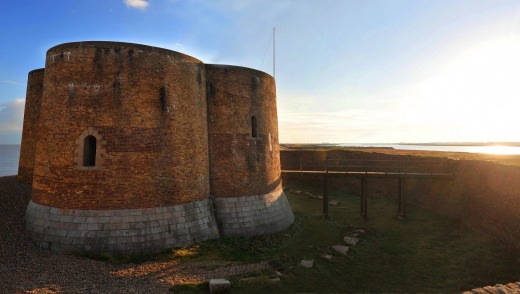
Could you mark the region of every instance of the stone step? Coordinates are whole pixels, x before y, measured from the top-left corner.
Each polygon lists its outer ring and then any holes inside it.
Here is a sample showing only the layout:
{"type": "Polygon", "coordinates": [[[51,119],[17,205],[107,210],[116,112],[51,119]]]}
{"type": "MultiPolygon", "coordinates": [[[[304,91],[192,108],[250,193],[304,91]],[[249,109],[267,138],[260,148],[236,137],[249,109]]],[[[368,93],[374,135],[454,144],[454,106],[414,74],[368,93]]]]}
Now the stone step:
{"type": "Polygon", "coordinates": [[[332,249],[333,249],[337,252],[342,253],[340,254],[346,255],[349,250],[349,247],[348,246],[340,245],[333,245],[332,247],[331,245],[332,249]]]}

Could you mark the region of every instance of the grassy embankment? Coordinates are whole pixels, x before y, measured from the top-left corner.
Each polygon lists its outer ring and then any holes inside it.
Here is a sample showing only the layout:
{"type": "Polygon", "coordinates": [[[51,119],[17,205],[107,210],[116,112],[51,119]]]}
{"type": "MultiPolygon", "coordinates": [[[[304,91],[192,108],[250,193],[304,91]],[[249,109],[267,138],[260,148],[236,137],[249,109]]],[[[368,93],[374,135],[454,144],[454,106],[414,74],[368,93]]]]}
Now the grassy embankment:
{"type": "MultiPolygon", "coordinates": [[[[323,220],[321,213],[321,200],[295,191],[298,190],[320,195],[321,186],[295,180],[285,180],[285,186],[289,189],[286,193],[296,216],[296,223],[287,231],[267,237],[246,239],[240,238],[210,241],[163,257],[168,258],[201,259],[221,259],[248,263],[268,260],[282,275],[280,283],[269,283],[269,278],[276,276],[274,272],[255,273],[231,278],[233,284],[232,293],[297,292],[434,292],[451,293],[483,286],[520,280],[520,272],[517,259],[513,254],[503,250],[486,236],[468,230],[454,222],[417,207],[410,207],[408,218],[403,220],[396,219],[396,205],[392,200],[384,198],[370,198],[369,203],[370,220],[364,221],[359,215],[359,197],[336,190],[330,191],[331,199],[340,201],[338,205],[330,207],[330,220],[323,220]],[[361,236],[361,242],[350,250],[347,256],[336,254],[330,249],[330,245],[341,244],[343,236],[356,229],[363,229],[367,232],[361,236]],[[240,284],[238,279],[252,275],[265,276],[258,283],[240,284]],[[296,265],[303,259],[315,259],[314,269],[307,269],[296,265]],[[320,257],[325,253],[333,254],[334,258],[330,261],[320,257]]],[[[181,285],[171,288],[177,293],[196,293],[208,286],[203,285],[181,285]]]]}
{"type": "Polygon", "coordinates": [[[418,150],[400,150],[391,148],[359,147],[361,148],[351,147],[344,147],[331,145],[309,144],[284,144],[279,146],[281,150],[320,150],[324,151],[329,150],[344,150],[362,152],[379,153],[391,155],[409,156],[428,157],[440,157],[461,160],[479,160],[490,161],[502,164],[509,165],[520,166],[520,155],[510,155],[488,154],[479,153],[457,152],[432,151],[418,150]]]}

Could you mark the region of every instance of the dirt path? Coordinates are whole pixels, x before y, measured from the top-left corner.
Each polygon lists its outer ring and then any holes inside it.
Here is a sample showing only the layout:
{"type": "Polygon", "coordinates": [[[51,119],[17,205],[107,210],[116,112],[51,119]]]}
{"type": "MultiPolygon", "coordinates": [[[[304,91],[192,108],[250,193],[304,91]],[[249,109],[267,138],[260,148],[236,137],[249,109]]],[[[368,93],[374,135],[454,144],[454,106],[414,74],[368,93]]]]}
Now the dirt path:
{"type": "Polygon", "coordinates": [[[212,278],[218,278],[269,267],[267,263],[244,265],[221,261],[181,262],[177,260],[164,262],[150,262],[137,265],[133,264],[117,265],[81,257],[54,254],[42,249],[37,248],[26,235],[24,218],[25,210],[30,198],[31,186],[20,183],[13,177],[0,177],[0,293],[167,293],[172,285],[187,282],[202,282],[212,278]]]}

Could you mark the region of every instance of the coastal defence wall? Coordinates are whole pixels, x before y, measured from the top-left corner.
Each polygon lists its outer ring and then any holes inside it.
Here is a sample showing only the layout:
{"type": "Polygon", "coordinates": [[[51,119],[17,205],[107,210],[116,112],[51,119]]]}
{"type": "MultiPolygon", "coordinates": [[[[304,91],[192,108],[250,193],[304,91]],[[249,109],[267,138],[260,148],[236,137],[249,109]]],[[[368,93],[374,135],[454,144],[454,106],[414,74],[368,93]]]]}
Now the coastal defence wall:
{"type": "Polygon", "coordinates": [[[520,167],[505,165],[487,161],[471,160],[459,160],[456,164],[456,178],[450,182],[433,181],[428,183],[420,180],[411,180],[406,184],[407,190],[406,192],[414,202],[457,220],[468,226],[486,233],[491,237],[516,250],[520,250],[520,207],[520,167]]]}
{"type": "Polygon", "coordinates": [[[210,179],[211,193],[214,198],[217,220],[223,236],[244,236],[259,235],[283,230],[293,223],[294,217],[287,200],[282,190],[281,179],[276,104],[276,92],[275,81],[273,77],[257,70],[235,66],[213,65],[206,65],[208,108],[210,179]]]}
{"type": "MultiPolygon", "coordinates": [[[[520,250],[520,194],[520,166],[510,166],[488,161],[442,159],[448,160],[455,175],[454,180],[438,179],[428,179],[410,178],[403,180],[403,192],[406,196],[408,203],[416,204],[458,221],[463,225],[483,232],[507,246],[516,250],[520,250]]],[[[304,162],[304,170],[317,170],[324,165],[316,158],[324,158],[328,155],[326,151],[281,151],[281,160],[282,170],[290,169],[299,170],[299,157],[315,159],[315,163],[304,162]]],[[[367,183],[367,191],[369,198],[385,197],[397,199],[398,184],[397,179],[385,178],[368,178],[367,183]]],[[[414,156],[391,155],[378,153],[350,151],[329,151],[329,156],[358,160],[361,158],[369,160],[400,160],[407,161],[414,156]]],[[[342,174],[329,174],[328,185],[359,195],[361,190],[360,179],[342,174]]],[[[323,175],[292,174],[291,177],[302,177],[319,185],[323,185],[323,175]]],[[[419,160],[439,160],[439,158],[415,157],[419,160]]]]}
{"type": "Polygon", "coordinates": [[[42,102],[42,98],[44,78],[44,68],[31,71],[28,75],[28,79],[24,115],[23,129],[18,172],[18,180],[28,184],[32,184],[34,170],[36,147],[38,140],[40,115],[40,111],[42,102]]]}

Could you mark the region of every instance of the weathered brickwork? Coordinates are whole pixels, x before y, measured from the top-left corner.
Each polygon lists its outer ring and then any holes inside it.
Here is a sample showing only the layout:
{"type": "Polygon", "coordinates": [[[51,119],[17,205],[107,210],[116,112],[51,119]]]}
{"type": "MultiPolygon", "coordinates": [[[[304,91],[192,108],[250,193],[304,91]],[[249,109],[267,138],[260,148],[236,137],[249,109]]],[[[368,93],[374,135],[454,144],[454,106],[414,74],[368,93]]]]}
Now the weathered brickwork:
{"type": "Polygon", "coordinates": [[[61,44],[48,51],[45,72],[40,139],[36,154],[35,180],[33,187],[33,202],[54,207],[73,209],[115,209],[153,207],[174,205],[207,198],[209,191],[209,177],[205,85],[203,63],[193,58],[179,53],[147,46],[119,43],[93,42],[61,44]],[[98,169],[77,168],[74,159],[78,150],[76,142],[88,128],[93,128],[103,137],[106,153],[98,169]]]}
{"type": "MultiPolygon", "coordinates": [[[[222,227],[228,236],[262,234],[284,229],[292,223],[294,217],[281,190],[280,163],[278,140],[275,81],[270,75],[252,69],[230,66],[206,65],[192,57],[165,49],[136,44],[112,42],[78,42],[59,45],[48,50],[45,69],[30,74],[26,118],[28,130],[24,132],[23,167],[34,168],[32,201],[27,213],[28,230],[40,246],[63,252],[82,251],[130,253],[153,252],[219,236],[215,221],[222,207],[222,227]],[[237,213],[247,212],[247,205],[255,206],[259,213],[242,216],[227,215],[229,203],[217,201],[222,197],[245,200],[237,213]],[[222,204],[214,211],[210,208],[210,199],[222,204]],[[170,212],[182,206],[182,215],[170,212]],[[198,203],[206,208],[191,208],[198,203]]],[[[24,180],[26,172],[21,168],[20,179],[24,180]]]]}
{"type": "Polygon", "coordinates": [[[23,129],[19,164],[18,179],[23,182],[32,184],[35,159],[36,145],[38,140],[40,111],[44,77],[44,68],[31,71],[28,75],[28,80],[26,98],[23,129]]]}
{"type": "Polygon", "coordinates": [[[267,194],[237,197],[233,197],[217,198],[215,204],[216,214],[218,217],[217,221],[222,233],[223,237],[240,236],[247,236],[262,235],[271,233],[281,231],[289,227],[294,221],[294,216],[289,204],[281,188],[267,194]]]}
{"type": "Polygon", "coordinates": [[[276,103],[276,89],[273,77],[256,70],[241,67],[217,65],[206,65],[209,126],[210,168],[211,193],[216,197],[233,197],[266,194],[280,188],[281,184],[276,103]],[[256,138],[253,134],[252,116],[256,121],[256,138]]]}
{"type": "Polygon", "coordinates": [[[218,231],[212,211],[210,202],[208,199],[175,206],[140,209],[110,210],[85,210],[63,209],[47,206],[43,206],[30,201],[26,215],[29,232],[40,247],[59,252],[115,252],[126,255],[140,253],[156,253],[172,247],[191,245],[197,242],[218,237],[218,231]]]}

